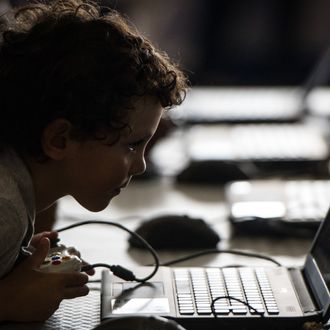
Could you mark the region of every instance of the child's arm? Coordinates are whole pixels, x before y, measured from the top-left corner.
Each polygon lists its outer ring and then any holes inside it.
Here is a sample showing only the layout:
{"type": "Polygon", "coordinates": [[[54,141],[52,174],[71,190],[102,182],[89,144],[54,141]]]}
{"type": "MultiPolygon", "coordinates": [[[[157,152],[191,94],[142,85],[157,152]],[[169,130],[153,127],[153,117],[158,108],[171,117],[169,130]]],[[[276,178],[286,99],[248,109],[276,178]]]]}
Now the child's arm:
{"type": "Polygon", "coordinates": [[[38,271],[39,267],[47,255],[49,250],[49,240],[46,238],[42,238],[37,245],[34,253],[11,271],[7,276],[0,280],[0,321],[43,321],[50,317],[56,310],[63,299],[69,299],[81,296],[87,295],[89,290],[86,284],[88,280],[88,276],[83,273],[49,273],[38,271]]]}

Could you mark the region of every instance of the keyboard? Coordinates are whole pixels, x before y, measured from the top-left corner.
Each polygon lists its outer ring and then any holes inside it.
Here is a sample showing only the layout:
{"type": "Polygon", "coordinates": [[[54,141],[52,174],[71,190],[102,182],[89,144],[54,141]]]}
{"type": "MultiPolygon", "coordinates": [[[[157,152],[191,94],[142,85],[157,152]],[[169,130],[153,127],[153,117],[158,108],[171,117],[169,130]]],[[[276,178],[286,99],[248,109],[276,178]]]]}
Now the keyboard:
{"type": "Polygon", "coordinates": [[[204,123],[241,123],[264,122],[292,122],[300,120],[303,116],[301,105],[301,94],[299,89],[281,87],[277,88],[248,88],[244,87],[240,88],[220,87],[203,87],[199,86],[191,89],[187,94],[185,101],[180,107],[179,111],[170,112],[170,116],[175,120],[179,120],[189,124],[204,123]]]}
{"type": "Polygon", "coordinates": [[[289,181],[285,183],[283,189],[284,189],[286,209],[286,220],[293,222],[315,222],[319,223],[325,216],[329,207],[330,201],[330,180],[304,180],[300,181],[289,181]]]}
{"type": "Polygon", "coordinates": [[[262,179],[271,177],[292,178],[324,178],[330,174],[328,164],[330,157],[329,148],[325,133],[319,128],[305,124],[240,124],[236,125],[196,125],[186,130],[182,139],[183,147],[185,151],[186,165],[176,173],[177,182],[223,184],[229,182],[250,179],[262,179]]]}
{"type": "Polygon", "coordinates": [[[244,125],[197,125],[188,130],[186,142],[189,157],[195,160],[245,161],[320,161],[329,159],[329,149],[326,140],[319,129],[305,125],[295,124],[246,124],[244,125]]]}
{"type": "Polygon", "coordinates": [[[182,268],[184,269],[177,268],[173,269],[173,275],[175,284],[178,309],[181,315],[191,315],[195,314],[202,315],[210,315],[213,313],[211,307],[212,301],[216,299],[214,303],[214,312],[218,315],[235,315],[262,314],[266,312],[270,315],[276,315],[280,313],[268,278],[264,268],[252,268],[248,267],[234,268],[229,267],[227,268],[182,268]],[[218,299],[220,296],[225,298],[218,299]],[[229,295],[231,299],[227,298],[229,295]]]}
{"type": "Polygon", "coordinates": [[[266,232],[276,234],[280,233],[291,236],[313,236],[324,218],[329,207],[330,201],[330,180],[261,180],[241,181],[229,183],[225,188],[225,197],[229,210],[229,217],[236,231],[249,234],[254,233],[261,235],[266,232]]]}

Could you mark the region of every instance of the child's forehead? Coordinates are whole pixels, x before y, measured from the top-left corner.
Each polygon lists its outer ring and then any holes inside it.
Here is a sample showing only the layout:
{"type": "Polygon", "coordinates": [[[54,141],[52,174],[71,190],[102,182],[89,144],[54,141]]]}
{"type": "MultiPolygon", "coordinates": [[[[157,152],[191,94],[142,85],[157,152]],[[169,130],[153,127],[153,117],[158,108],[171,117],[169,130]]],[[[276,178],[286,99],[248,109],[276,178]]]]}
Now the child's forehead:
{"type": "Polygon", "coordinates": [[[138,130],[143,129],[163,115],[164,110],[158,100],[150,97],[148,98],[144,98],[138,101],[134,104],[134,107],[128,116],[128,121],[130,126],[133,131],[137,131],[138,130]]]}
{"type": "Polygon", "coordinates": [[[149,125],[145,124],[142,123],[144,122],[135,122],[134,125],[131,126],[131,125],[126,129],[123,132],[122,136],[132,138],[136,137],[137,138],[142,138],[151,136],[153,133],[152,131],[153,127],[149,125]]]}
{"type": "Polygon", "coordinates": [[[144,138],[145,137],[149,137],[153,135],[156,128],[157,128],[159,121],[163,114],[164,110],[158,101],[157,102],[153,99],[149,100],[143,100],[135,105],[133,110],[128,117],[128,127],[124,130],[123,135],[133,137],[135,136],[144,138]]]}

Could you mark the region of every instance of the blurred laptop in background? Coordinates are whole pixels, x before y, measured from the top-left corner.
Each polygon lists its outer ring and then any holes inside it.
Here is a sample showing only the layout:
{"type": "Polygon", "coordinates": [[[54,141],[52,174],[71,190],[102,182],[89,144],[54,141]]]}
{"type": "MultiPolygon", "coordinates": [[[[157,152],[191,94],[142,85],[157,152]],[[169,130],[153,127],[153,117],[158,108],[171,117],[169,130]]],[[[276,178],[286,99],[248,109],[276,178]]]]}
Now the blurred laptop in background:
{"type": "MultiPolygon", "coordinates": [[[[329,148],[328,144],[329,124],[327,120],[311,115],[307,105],[312,103],[307,101],[313,91],[325,82],[329,74],[330,60],[330,49],[327,49],[302,87],[294,90],[274,88],[264,89],[227,89],[200,88],[192,89],[182,110],[175,113],[182,113],[181,118],[183,125],[186,129],[183,140],[188,165],[177,174],[178,182],[211,183],[226,183],[231,181],[247,179],[259,179],[277,176],[282,177],[313,177],[322,178],[328,174],[329,148]]],[[[324,101],[325,95],[324,89],[321,95],[324,101]]]]}

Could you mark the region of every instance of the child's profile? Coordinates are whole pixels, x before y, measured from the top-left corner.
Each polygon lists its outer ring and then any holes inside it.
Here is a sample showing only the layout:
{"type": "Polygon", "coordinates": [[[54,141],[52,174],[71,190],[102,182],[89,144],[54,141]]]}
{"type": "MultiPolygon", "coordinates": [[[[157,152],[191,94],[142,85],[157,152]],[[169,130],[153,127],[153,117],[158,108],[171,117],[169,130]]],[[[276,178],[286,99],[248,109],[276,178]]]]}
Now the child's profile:
{"type": "Polygon", "coordinates": [[[183,102],[187,83],[186,77],[175,63],[159,50],[116,11],[100,8],[93,2],[81,0],[55,0],[49,4],[34,2],[8,13],[7,24],[2,27],[0,47],[0,88],[1,92],[0,129],[0,321],[38,321],[47,319],[58,307],[62,300],[86,295],[88,276],[83,273],[45,273],[38,269],[49,251],[49,239],[56,238],[57,232],[47,232],[34,235],[34,222],[36,214],[46,209],[63,196],[71,195],[88,210],[97,212],[107,207],[112,198],[128,185],[133,176],[143,173],[146,167],[144,156],[145,148],[155,132],[165,110],[183,102]],[[27,250],[31,246],[35,248],[31,255],[27,250]]]}

